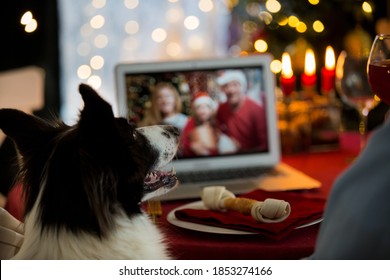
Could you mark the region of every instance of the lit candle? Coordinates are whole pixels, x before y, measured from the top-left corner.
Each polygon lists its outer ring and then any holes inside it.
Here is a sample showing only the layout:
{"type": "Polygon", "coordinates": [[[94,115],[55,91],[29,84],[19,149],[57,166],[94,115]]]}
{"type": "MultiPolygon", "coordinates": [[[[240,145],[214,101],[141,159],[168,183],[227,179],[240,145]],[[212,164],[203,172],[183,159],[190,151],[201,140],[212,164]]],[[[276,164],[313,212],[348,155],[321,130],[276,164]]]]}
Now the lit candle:
{"type": "Polygon", "coordinates": [[[322,68],[321,73],[322,80],[321,83],[322,87],[321,85],[322,92],[327,93],[328,93],[334,89],[335,77],[335,54],[333,49],[331,46],[327,46],[325,56],[325,66],[322,68]]]}
{"type": "Polygon", "coordinates": [[[304,72],[301,76],[301,83],[304,90],[314,90],[316,85],[317,80],[316,71],[316,64],[313,50],[309,48],[309,49],[306,50],[305,57],[304,72]]]}
{"type": "Polygon", "coordinates": [[[285,52],[282,55],[282,69],[280,79],[280,83],[282,91],[285,96],[290,96],[291,94],[295,89],[296,77],[294,76],[293,71],[291,65],[291,59],[289,54],[285,52]]]}

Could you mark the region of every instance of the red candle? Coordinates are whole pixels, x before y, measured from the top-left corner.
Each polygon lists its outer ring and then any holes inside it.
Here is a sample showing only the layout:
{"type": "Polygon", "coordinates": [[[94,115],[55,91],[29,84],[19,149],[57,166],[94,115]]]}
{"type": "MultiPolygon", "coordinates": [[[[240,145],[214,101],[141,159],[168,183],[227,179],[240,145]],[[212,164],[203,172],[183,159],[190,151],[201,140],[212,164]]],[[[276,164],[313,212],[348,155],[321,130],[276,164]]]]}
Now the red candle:
{"type": "Polygon", "coordinates": [[[327,93],[333,90],[334,89],[335,77],[335,55],[332,47],[328,46],[326,49],[325,60],[325,67],[322,68],[321,73],[322,80],[321,82],[321,86],[322,92],[327,93]]]}
{"type": "Polygon", "coordinates": [[[301,76],[301,82],[303,89],[315,89],[316,84],[317,80],[316,71],[316,66],[314,54],[313,50],[309,49],[306,50],[305,59],[304,72],[301,76]]]}
{"type": "Polygon", "coordinates": [[[280,85],[284,96],[290,96],[291,94],[295,89],[296,78],[293,73],[291,65],[291,59],[288,53],[284,52],[282,56],[282,69],[280,79],[280,85]]]}

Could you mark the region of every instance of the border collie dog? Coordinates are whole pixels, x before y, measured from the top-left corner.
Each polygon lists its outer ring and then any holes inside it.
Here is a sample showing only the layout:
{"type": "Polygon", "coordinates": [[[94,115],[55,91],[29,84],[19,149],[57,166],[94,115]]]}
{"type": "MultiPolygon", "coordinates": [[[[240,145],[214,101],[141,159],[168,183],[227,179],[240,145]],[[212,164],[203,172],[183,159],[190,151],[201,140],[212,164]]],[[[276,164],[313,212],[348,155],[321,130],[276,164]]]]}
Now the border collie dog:
{"type": "Polygon", "coordinates": [[[173,158],[176,154],[178,143],[179,131],[171,126],[155,126],[136,128],[124,118],[115,118],[111,106],[105,101],[89,86],[81,84],[79,90],[84,102],[78,123],[72,127],[60,122],[49,123],[41,119],[14,109],[0,109],[0,127],[15,143],[21,157],[21,178],[24,187],[25,201],[25,231],[24,242],[14,259],[169,259],[170,255],[163,236],[142,209],[141,202],[154,196],[163,194],[176,186],[178,182],[173,170],[169,171],[163,169],[173,158]]]}

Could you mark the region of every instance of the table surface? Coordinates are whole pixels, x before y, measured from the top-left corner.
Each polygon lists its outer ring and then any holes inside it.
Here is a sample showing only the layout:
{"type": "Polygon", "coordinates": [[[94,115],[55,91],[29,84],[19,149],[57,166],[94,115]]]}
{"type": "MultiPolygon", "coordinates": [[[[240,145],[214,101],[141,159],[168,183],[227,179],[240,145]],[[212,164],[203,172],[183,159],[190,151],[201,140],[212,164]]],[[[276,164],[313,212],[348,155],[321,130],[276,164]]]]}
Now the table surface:
{"type": "MultiPolygon", "coordinates": [[[[313,252],[319,228],[319,224],[297,229],[281,240],[274,240],[258,234],[246,235],[233,235],[199,232],[175,226],[167,222],[167,215],[171,210],[195,200],[180,200],[176,201],[162,201],[163,215],[157,220],[157,224],[166,237],[173,259],[197,260],[208,259],[270,259],[274,260],[281,259],[299,259],[307,257],[313,252]]],[[[327,198],[331,190],[333,183],[340,173],[349,166],[358,153],[359,140],[355,133],[351,135],[345,134],[341,139],[341,144],[339,149],[332,151],[312,153],[301,153],[282,156],[282,161],[316,179],[322,183],[321,187],[317,189],[294,191],[297,192],[310,192],[310,196],[327,198]]],[[[15,188],[15,194],[9,197],[9,205],[13,207],[6,209],[20,220],[22,216],[17,188],[15,188]]]]}
{"type": "MultiPolygon", "coordinates": [[[[168,201],[162,202],[163,212],[163,216],[156,221],[158,225],[165,235],[174,259],[183,259],[187,260],[196,259],[276,259],[300,259],[308,256],[313,252],[319,228],[318,224],[295,230],[289,235],[281,240],[273,240],[259,234],[249,235],[237,235],[208,233],[190,230],[175,226],[168,222],[166,216],[171,210],[194,200],[182,200],[178,201],[168,201]]],[[[314,196],[327,198],[331,190],[334,181],[339,175],[344,170],[349,166],[356,154],[356,150],[350,142],[345,142],[339,149],[332,151],[312,153],[303,153],[291,155],[283,155],[281,161],[295,168],[320,181],[322,185],[319,189],[295,191],[296,192],[309,192],[314,196]]]]}

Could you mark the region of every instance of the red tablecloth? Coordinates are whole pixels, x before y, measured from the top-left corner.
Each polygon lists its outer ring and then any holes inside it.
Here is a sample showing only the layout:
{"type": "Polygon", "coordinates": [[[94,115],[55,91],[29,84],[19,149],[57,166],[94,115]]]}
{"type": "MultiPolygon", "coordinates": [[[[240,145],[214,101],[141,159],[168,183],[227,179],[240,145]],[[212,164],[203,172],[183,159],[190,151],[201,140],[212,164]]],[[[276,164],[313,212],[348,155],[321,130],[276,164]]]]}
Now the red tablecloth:
{"type": "MultiPolygon", "coordinates": [[[[188,200],[186,201],[178,201],[162,202],[164,214],[158,221],[160,227],[165,233],[173,255],[174,259],[300,259],[309,256],[313,251],[319,227],[319,224],[295,230],[288,236],[280,240],[274,240],[261,235],[227,235],[201,232],[189,230],[172,225],[167,221],[166,216],[170,211],[184,204],[192,202],[188,200]]],[[[342,139],[343,147],[336,151],[321,152],[315,153],[303,153],[291,155],[283,155],[282,161],[302,171],[312,177],[318,180],[322,183],[322,187],[318,189],[312,190],[296,191],[297,193],[302,192],[310,192],[310,196],[317,196],[321,198],[327,198],[331,189],[333,182],[342,171],[346,169],[353,160],[357,153],[355,137],[350,139],[348,135],[347,138],[342,139]]]]}
{"type": "MultiPolygon", "coordinates": [[[[319,227],[319,224],[295,230],[286,237],[280,240],[274,240],[258,234],[252,235],[227,235],[199,232],[186,229],[175,226],[169,223],[166,218],[167,214],[172,210],[184,204],[191,202],[190,200],[162,202],[164,215],[157,221],[158,225],[165,234],[172,253],[172,257],[176,259],[299,259],[309,256],[313,251],[319,227]]],[[[342,139],[342,146],[340,150],[327,152],[315,153],[303,153],[291,155],[283,155],[282,161],[300,170],[318,180],[322,183],[322,187],[314,190],[296,191],[297,193],[302,192],[310,192],[310,196],[323,198],[327,198],[331,189],[333,182],[337,177],[351,162],[357,153],[357,148],[356,135],[346,135],[342,139]]],[[[20,197],[20,187],[11,192],[7,206],[7,210],[18,218],[21,218],[20,197]]]]}

